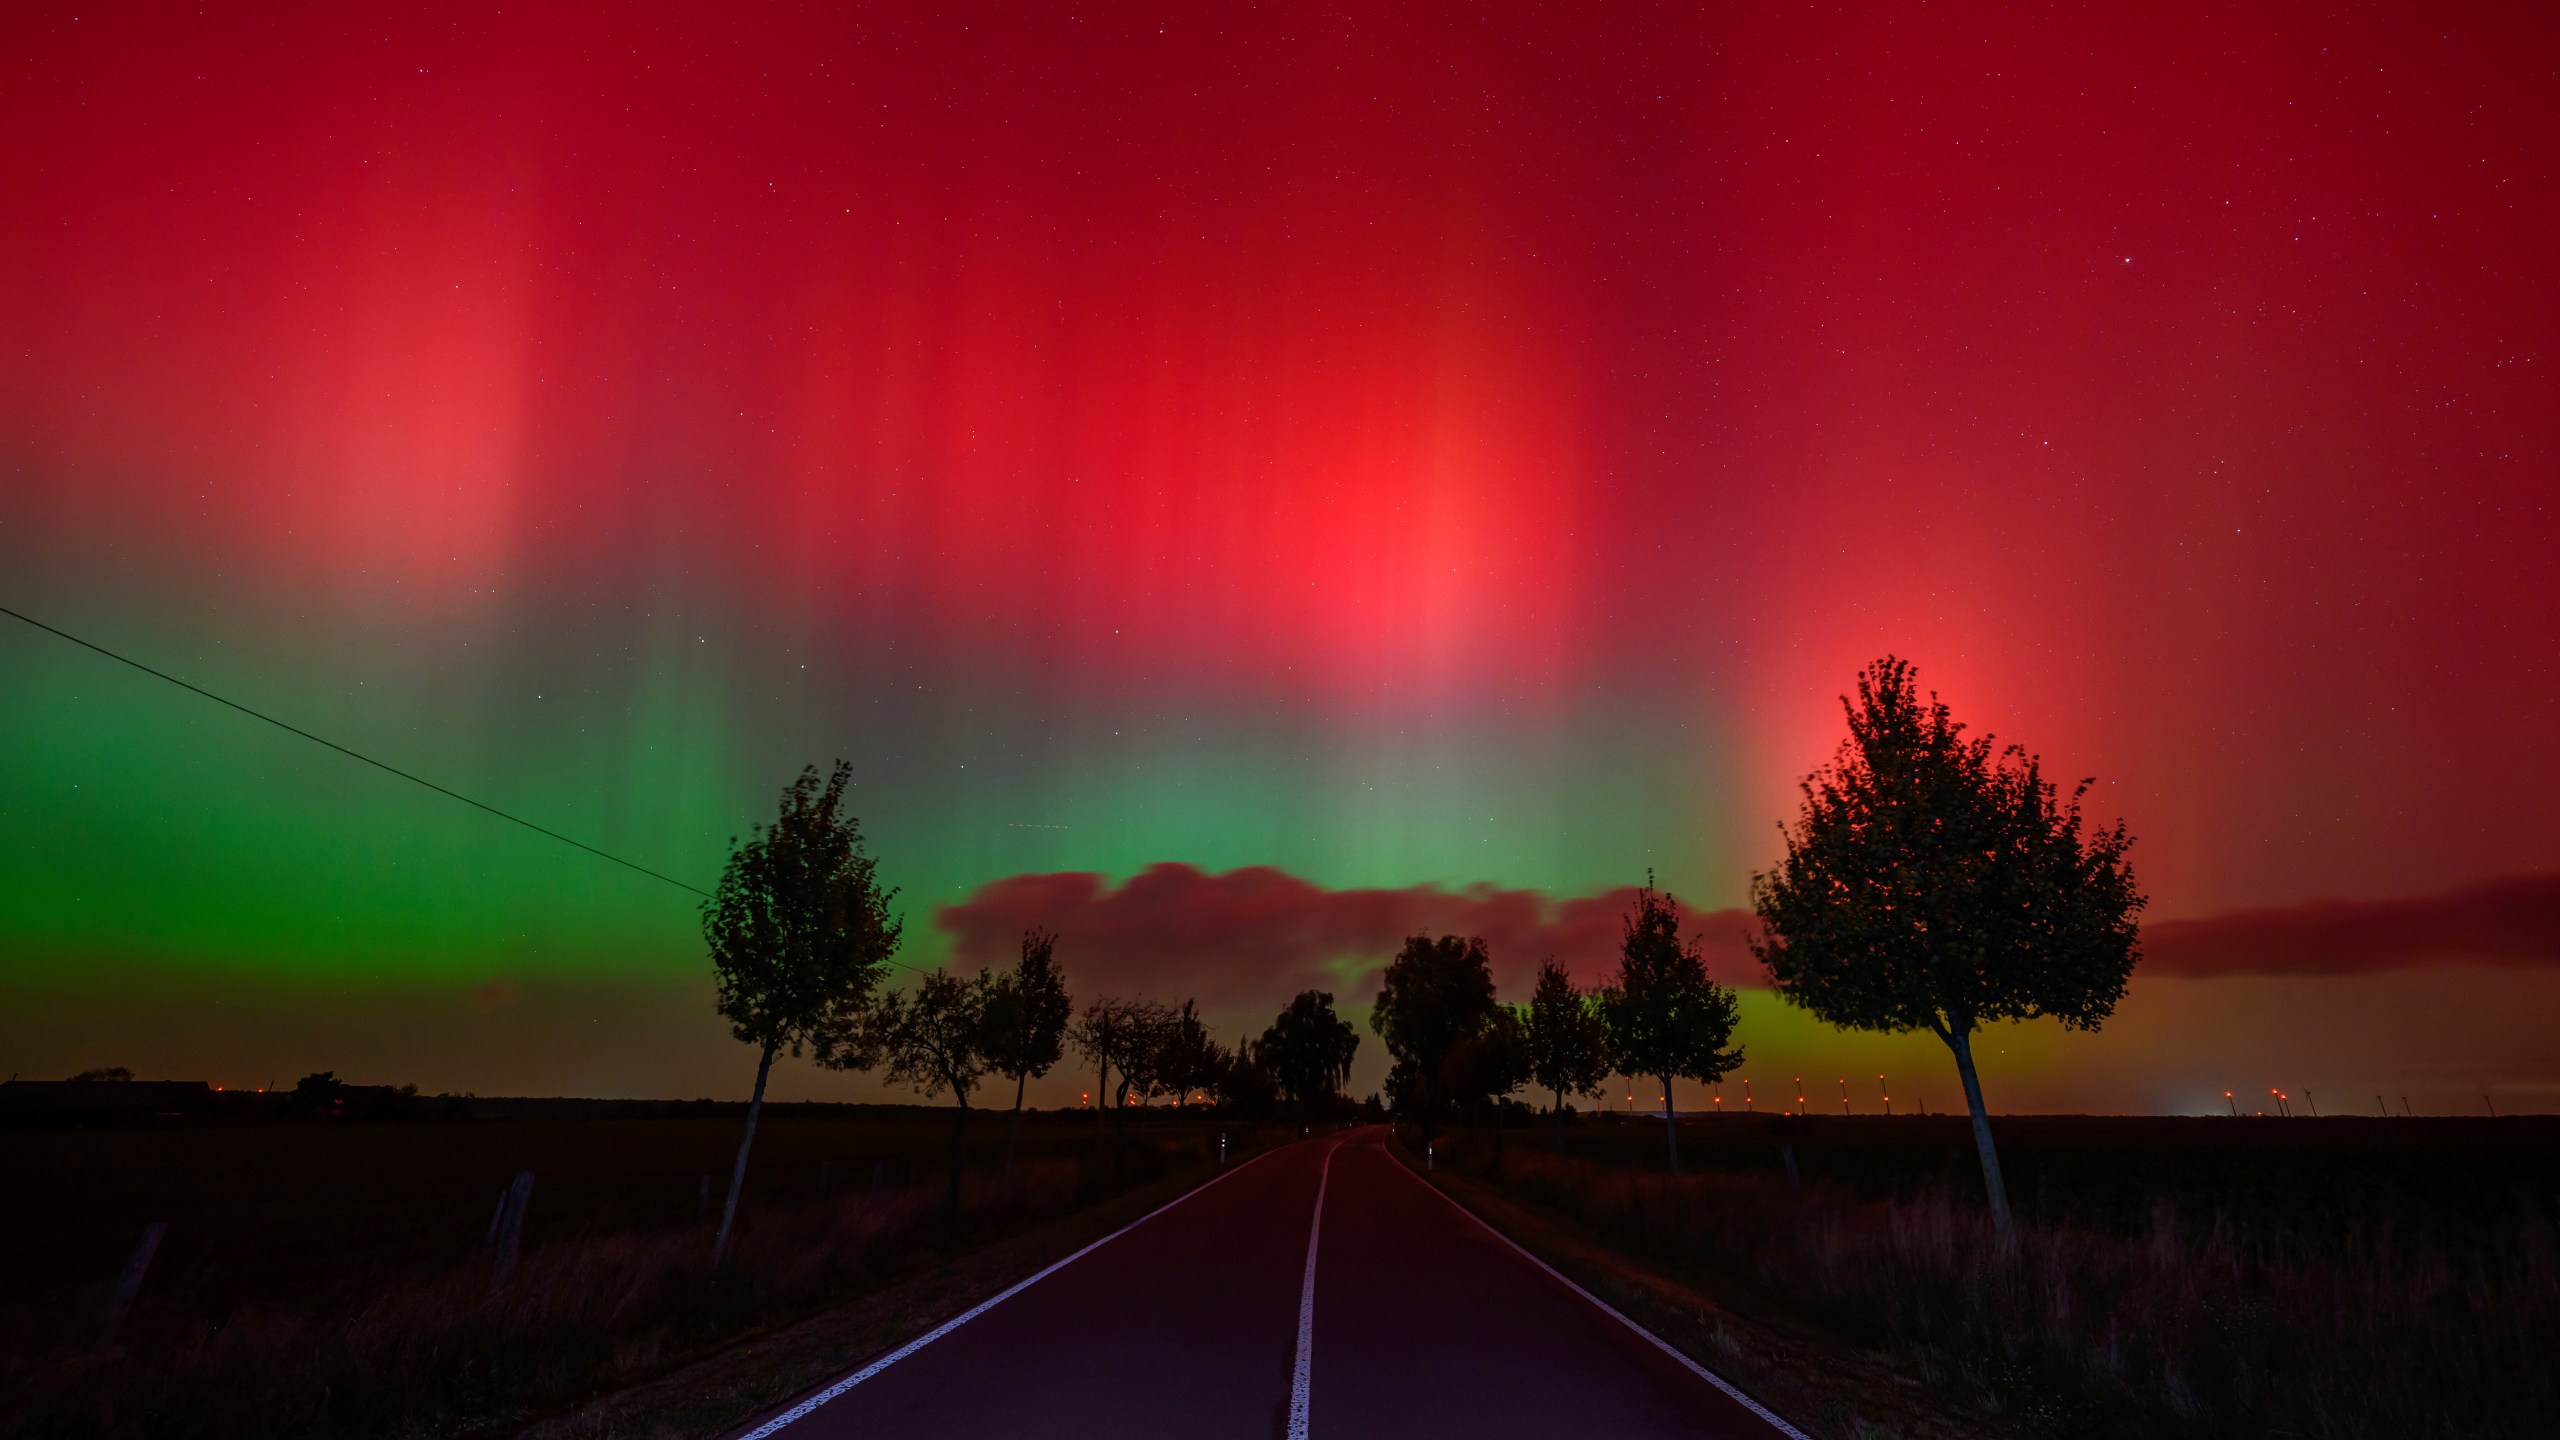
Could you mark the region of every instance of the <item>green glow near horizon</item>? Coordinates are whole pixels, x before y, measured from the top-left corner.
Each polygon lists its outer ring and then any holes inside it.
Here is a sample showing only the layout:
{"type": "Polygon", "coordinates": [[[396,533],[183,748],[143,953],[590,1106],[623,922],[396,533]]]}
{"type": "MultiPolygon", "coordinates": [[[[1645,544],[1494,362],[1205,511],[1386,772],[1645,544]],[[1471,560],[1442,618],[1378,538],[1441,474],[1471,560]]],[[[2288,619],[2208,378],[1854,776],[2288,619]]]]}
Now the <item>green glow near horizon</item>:
{"type": "MultiPolygon", "coordinates": [[[[0,699],[0,744],[27,760],[0,776],[0,955],[79,954],[341,982],[431,978],[477,983],[494,974],[677,977],[699,965],[693,896],[521,829],[38,633],[0,637],[14,682],[0,699]]],[[[1695,752],[1679,724],[1582,717],[1537,738],[1487,725],[1414,735],[1380,725],[1348,737],[1302,718],[1203,711],[1117,721],[1098,710],[1032,717],[1021,699],[993,689],[964,703],[994,725],[900,726],[875,755],[856,754],[858,814],[908,917],[908,961],[933,964],[946,950],[930,909],[1008,873],[1088,869],[1118,880],[1165,859],[1213,870],[1272,864],[1330,886],[1493,883],[1570,895],[1628,882],[1648,867],[1694,875],[1712,849],[1708,827],[1685,821],[1712,781],[1700,772],[1649,773],[1643,757],[1695,752]]],[[[338,670],[227,651],[169,668],[371,754],[703,888],[797,763],[830,759],[833,697],[809,694],[763,709],[729,697],[749,690],[682,640],[657,636],[636,662],[581,682],[518,694],[450,664],[457,643],[396,632],[338,670]]],[[[1347,981],[1381,957],[1345,957],[1347,981]]]]}

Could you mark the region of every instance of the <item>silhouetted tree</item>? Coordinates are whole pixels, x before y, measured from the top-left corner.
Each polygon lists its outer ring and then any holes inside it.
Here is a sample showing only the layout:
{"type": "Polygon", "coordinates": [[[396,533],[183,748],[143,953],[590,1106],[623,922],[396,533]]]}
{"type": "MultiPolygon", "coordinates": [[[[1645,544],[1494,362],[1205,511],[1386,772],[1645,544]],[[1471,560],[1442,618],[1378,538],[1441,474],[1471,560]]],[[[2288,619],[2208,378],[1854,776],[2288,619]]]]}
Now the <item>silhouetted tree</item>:
{"type": "Polygon", "coordinates": [[[1524,1005],[1499,1006],[1494,1023],[1486,1030],[1480,1063],[1484,1091],[1501,1104],[1508,1105],[1512,1094],[1535,1080],[1529,1041],[1527,1009],[1524,1005]]]}
{"type": "Polygon", "coordinates": [[[1598,1095],[1610,1071],[1606,1028],[1593,998],[1578,989],[1564,969],[1551,960],[1542,965],[1528,1009],[1527,1032],[1530,1071],[1537,1085],[1554,1093],[1556,1114],[1562,1115],[1565,1094],[1598,1095]]]}
{"type": "Polygon", "coordinates": [[[1016,968],[996,978],[986,1003],[986,1042],[988,1062],[997,1073],[1017,1081],[1005,1154],[1005,1169],[1009,1172],[1014,1162],[1027,1079],[1042,1077],[1062,1058],[1066,1032],[1073,1015],[1072,1002],[1054,956],[1055,934],[1026,931],[1016,968]]]}
{"type": "Polygon", "coordinates": [[[1402,1089],[1391,1072],[1389,1089],[1418,1110],[1426,1143],[1431,1139],[1434,1112],[1453,1097],[1443,1067],[1460,1044],[1488,1024],[1497,1008],[1486,948],[1482,938],[1412,936],[1387,968],[1371,1022],[1402,1073],[1402,1089]]]}
{"type": "Polygon", "coordinates": [[[1212,1090],[1222,1109],[1246,1118],[1263,1118],[1269,1115],[1277,1098],[1277,1085],[1268,1068],[1257,1058],[1255,1046],[1249,1041],[1231,1048],[1219,1046],[1217,1078],[1212,1090]]]}
{"type": "Polygon", "coordinates": [[[306,1075],[298,1080],[286,1103],[288,1109],[304,1113],[330,1114],[342,1098],[348,1086],[331,1072],[323,1071],[306,1075]]]}
{"type": "Polygon", "coordinates": [[[703,908],[704,935],[715,967],[718,1012],[730,1020],[736,1038],[759,1048],[760,1056],[749,1112],[714,1244],[713,1269],[717,1270],[732,1227],[771,1066],[779,1051],[798,1056],[806,1046],[825,1058],[857,1059],[845,1050],[899,941],[902,927],[886,908],[895,891],[880,888],[855,818],[842,808],[851,766],[840,760],[822,785],[813,766],[782,792],[777,820],[732,851],[715,896],[703,908]]]}
{"type": "Polygon", "coordinates": [[[1280,1091],[1300,1107],[1302,1120],[1311,1123],[1318,1105],[1329,1104],[1346,1082],[1360,1040],[1353,1026],[1336,1015],[1332,993],[1309,989],[1300,993],[1283,1009],[1254,1045],[1254,1054],[1280,1091]]]}
{"type": "Polygon", "coordinates": [[[864,1021],[863,1059],[885,1065],[888,1082],[910,1086],[930,1098],[948,1088],[956,1100],[949,1164],[946,1208],[957,1209],[964,1158],[964,1134],[971,1092],[991,1067],[986,1048],[986,1012],[996,979],[991,971],[966,980],[938,969],[921,976],[912,992],[880,995],[864,1021]]]}
{"type": "Polygon", "coordinates": [[[1520,1007],[1495,1005],[1477,1028],[1459,1040],[1442,1064],[1442,1093],[1455,1100],[1471,1103],[1484,1100],[1492,1101],[1497,1128],[1502,1122],[1506,1097],[1533,1078],[1526,1019],[1520,1007]]]}
{"type": "Polygon", "coordinates": [[[1125,1157],[1125,1105],[1133,1088],[1144,1098],[1155,1083],[1154,1065],[1159,1039],[1170,1012],[1151,1001],[1106,997],[1090,1003],[1071,1031],[1071,1039],[1080,1053],[1097,1066],[1098,1083],[1095,1098],[1098,1127],[1107,1112],[1115,1140],[1115,1168],[1125,1157]]]}
{"type": "Polygon", "coordinates": [[[1654,890],[1650,875],[1633,912],[1625,918],[1620,963],[1615,981],[1600,993],[1599,1006],[1606,1022],[1612,1066],[1630,1075],[1652,1077],[1661,1082],[1670,1170],[1679,1172],[1673,1081],[1678,1077],[1713,1083],[1741,1065],[1743,1050],[1728,1047],[1739,1014],[1733,992],[1710,979],[1697,941],[1682,942],[1675,900],[1654,890]]]}
{"type": "Polygon", "coordinates": [[[1114,1066],[1119,1062],[1129,1039],[1128,1008],[1131,1002],[1115,997],[1105,997],[1090,1001],[1069,1029],[1070,1044],[1090,1063],[1096,1065],[1097,1081],[1091,1096],[1097,1119],[1096,1146],[1099,1150],[1103,1121],[1110,1108],[1110,1078],[1114,1066]]]}
{"type": "Polygon", "coordinates": [[[1195,1062],[1190,1042],[1194,1036],[1205,1041],[1205,1030],[1200,1029],[1188,1003],[1180,1012],[1157,1002],[1135,1001],[1129,1013],[1131,1032],[1117,1098],[1124,1107],[1132,1098],[1144,1105],[1156,1097],[1176,1093],[1195,1062]]]}
{"type": "Polygon", "coordinates": [[[1911,665],[1888,655],[1860,672],[1856,699],[1841,698],[1850,734],[1831,763],[1802,782],[1803,806],[1776,871],[1753,877],[1753,901],[1765,934],[1753,944],[1782,996],[1835,1026],[1889,1032],[1927,1029],[1951,1048],[1965,1093],[1992,1214],[2004,1234],[2011,1226],[2007,1197],[1969,1040],[1983,1023],[2052,1016],[2069,1029],[2097,1029],[2121,998],[2138,957],[2137,914],[2144,904],[2125,856],[2131,842],[2123,824],[2085,830],[2080,802],[2094,781],[2083,780],[2063,803],[2034,756],[1985,735],[1971,740],[1934,693],[1923,704],[1911,665]]]}
{"type": "Polygon", "coordinates": [[[130,1082],[133,1078],[133,1073],[128,1066],[112,1066],[85,1070],[71,1077],[72,1083],[91,1082],[130,1082]]]}
{"type": "Polygon", "coordinates": [[[1169,1094],[1175,1099],[1177,1110],[1184,1108],[1193,1090],[1205,1090],[1216,1076],[1218,1045],[1198,1016],[1195,1002],[1187,998],[1179,1009],[1167,1012],[1153,1040],[1153,1051],[1147,1066],[1152,1084],[1151,1094],[1169,1094]]]}

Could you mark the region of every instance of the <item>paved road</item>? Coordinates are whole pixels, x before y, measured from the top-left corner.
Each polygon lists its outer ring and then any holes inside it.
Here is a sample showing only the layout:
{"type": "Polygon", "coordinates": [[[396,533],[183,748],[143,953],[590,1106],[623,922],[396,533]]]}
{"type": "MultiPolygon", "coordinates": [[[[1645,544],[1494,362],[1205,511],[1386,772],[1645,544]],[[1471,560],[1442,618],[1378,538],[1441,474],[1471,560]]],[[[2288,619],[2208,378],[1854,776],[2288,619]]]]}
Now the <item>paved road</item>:
{"type": "Polygon", "coordinates": [[[1382,1129],[1296,1143],[1250,1162],[985,1308],[743,1432],[779,1440],[850,1440],[854,1437],[1084,1437],[1273,1440],[1431,1435],[1775,1438],[1785,1433],[1463,1213],[1386,1154],[1382,1129]]]}

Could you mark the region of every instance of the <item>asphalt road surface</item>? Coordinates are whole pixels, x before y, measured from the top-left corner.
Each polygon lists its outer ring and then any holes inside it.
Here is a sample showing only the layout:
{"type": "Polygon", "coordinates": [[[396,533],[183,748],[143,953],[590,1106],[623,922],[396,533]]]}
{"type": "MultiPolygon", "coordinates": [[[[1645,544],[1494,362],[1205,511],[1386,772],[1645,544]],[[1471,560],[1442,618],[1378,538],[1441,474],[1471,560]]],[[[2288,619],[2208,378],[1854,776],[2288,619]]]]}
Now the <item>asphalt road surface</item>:
{"type": "Polygon", "coordinates": [[[1113,1437],[1117,1440],[1352,1440],[1356,1437],[1473,1436],[1779,1437],[1794,1434],[1474,1220],[1386,1154],[1382,1128],[1297,1143],[1255,1159],[983,1306],[737,1433],[766,1440],[851,1440],[855,1437],[1113,1437]]]}

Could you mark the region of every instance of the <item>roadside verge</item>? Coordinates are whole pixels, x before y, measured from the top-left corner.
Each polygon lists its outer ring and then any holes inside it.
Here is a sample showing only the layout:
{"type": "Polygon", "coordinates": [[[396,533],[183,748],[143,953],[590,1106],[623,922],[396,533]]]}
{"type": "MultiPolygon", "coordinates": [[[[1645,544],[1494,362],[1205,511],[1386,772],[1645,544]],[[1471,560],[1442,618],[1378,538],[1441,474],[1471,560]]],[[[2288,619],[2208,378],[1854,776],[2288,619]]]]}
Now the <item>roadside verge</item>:
{"type": "Polygon", "coordinates": [[[1397,1138],[1388,1149],[1408,1171],[1532,1256],[1696,1363],[1729,1380],[1758,1403],[1818,1440],[2003,1440],[2036,1432],[1945,1404],[1917,1380],[1897,1373],[1889,1355],[1847,1347],[1809,1328],[1754,1319],[1728,1308],[1706,1292],[1633,1263],[1572,1220],[1522,1204],[1484,1181],[1426,1167],[1397,1138]]]}
{"type": "Polygon", "coordinates": [[[1235,1156],[1224,1166],[1196,1166],[974,1250],[815,1316],[740,1343],[522,1429],[519,1440],[663,1440],[732,1433],[959,1316],[1155,1211],[1268,1153],[1268,1148],[1235,1156]]]}

